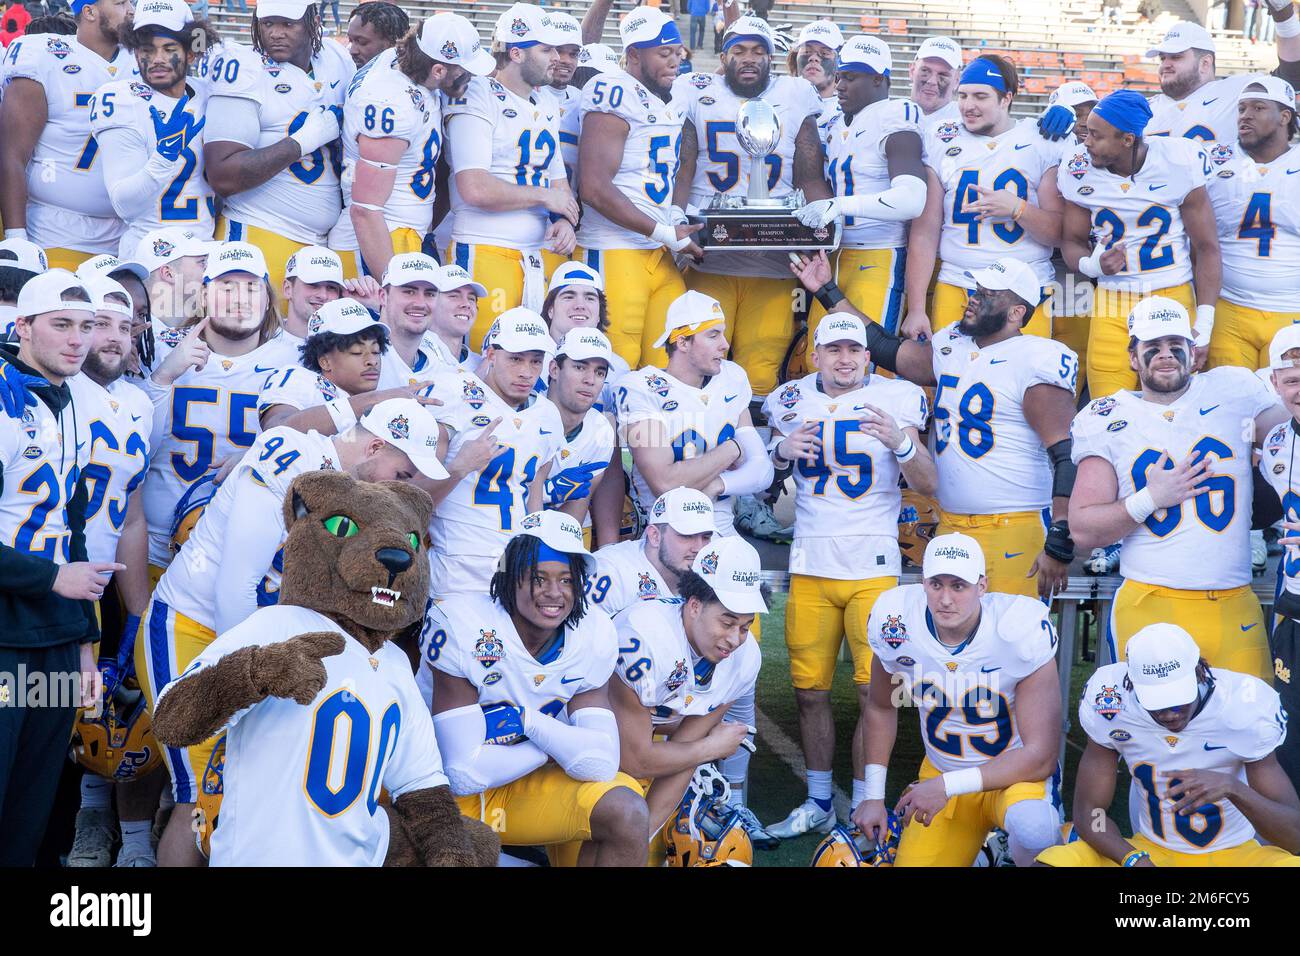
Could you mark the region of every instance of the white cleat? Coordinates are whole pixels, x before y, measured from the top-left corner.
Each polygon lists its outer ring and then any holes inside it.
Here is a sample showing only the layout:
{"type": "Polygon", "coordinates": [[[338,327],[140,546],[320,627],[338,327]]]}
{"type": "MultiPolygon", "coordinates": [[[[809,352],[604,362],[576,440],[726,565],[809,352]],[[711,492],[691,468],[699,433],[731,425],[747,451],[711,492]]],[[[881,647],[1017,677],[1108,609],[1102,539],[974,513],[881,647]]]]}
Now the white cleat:
{"type": "Polygon", "coordinates": [[[156,857],[152,851],[147,852],[137,849],[129,851],[125,846],[120,850],[114,866],[124,868],[135,867],[148,868],[157,867],[156,857]]]}
{"type": "Polygon", "coordinates": [[[775,849],[780,841],[764,827],[753,812],[746,806],[742,804],[729,804],[727,810],[738,812],[741,826],[749,836],[754,849],[767,850],[775,849]]]}
{"type": "Polygon", "coordinates": [[[69,868],[109,867],[112,861],[112,849],[117,837],[115,820],[111,810],[97,809],[80,809],[76,817],[74,842],[64,864],[69,868]]]}
{"type": "Polygon", "coordinates": [[[1102,548],[1096,548],[1085,562],[1083,566],[1086,574],[1097,576],[1113,575],[1117,573],[1120,565],[1121,549],[1120,545],[1116,544],[1102,548]]]}
{"type": "Polygon", "coordinates": [[[780,839],[793,839],[811,832],[815,832],[824,835],[829,833],[838,821],[834,808],[823,810],[811,799],[792,810],[784,820],[766,828],[769,834],[780,839]]]}
{"type": "Polygon", "coordinates": [[[775,516],[770,505],[753,496],[745,496],[737,499],[734,513],[736,526],[751,536],[757,538],[775,543],[790,543],[793,538],[793,528],[783,526],[775,516]]]}

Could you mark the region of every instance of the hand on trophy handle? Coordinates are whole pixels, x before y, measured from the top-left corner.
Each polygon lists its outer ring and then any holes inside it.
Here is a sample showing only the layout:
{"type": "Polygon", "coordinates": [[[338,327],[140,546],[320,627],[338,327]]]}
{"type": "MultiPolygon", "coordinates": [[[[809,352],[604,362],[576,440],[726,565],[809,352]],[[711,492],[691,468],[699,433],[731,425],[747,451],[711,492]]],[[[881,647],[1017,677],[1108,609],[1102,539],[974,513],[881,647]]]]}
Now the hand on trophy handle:
{"type": "Polygon", "coordinates": [[[694,234],[704,228],[703,223],[693,225],[689,224],[671,225],[667,223],[658,223],[650,236],[667,247],[673,252],[687,255],[699,262],[703,257],[703,250],[693,239],[694,234]]]}
{"type": "Polygon", "coordinates": [[[816,228],[825,227],[840,217],[839,201],[835,198],[812,201],[793,212],[793,216],[802,224],[810,228],[816,228]]]}

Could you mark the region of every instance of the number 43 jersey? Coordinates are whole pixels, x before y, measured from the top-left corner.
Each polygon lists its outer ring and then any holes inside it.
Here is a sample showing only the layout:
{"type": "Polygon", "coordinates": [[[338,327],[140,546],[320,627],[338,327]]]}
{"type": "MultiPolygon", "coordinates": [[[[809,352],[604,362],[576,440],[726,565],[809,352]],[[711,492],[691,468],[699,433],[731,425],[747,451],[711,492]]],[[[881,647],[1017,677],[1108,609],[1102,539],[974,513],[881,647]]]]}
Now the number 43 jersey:
{"type": "Polygon", "coordinates": [[[939,641],[926,601],[924,586],[916,583],[891,589],[878,598],[869,617],[867,632],[871,650],[887,673],[903,677],[903,687],[917,705],[927,758],[941,772],[980,766],[1005,751],[1022,746],[1015,713],[1016,691],[1019,682],[1055,658],[1057,638],[1048,617],[1050,609],[1035,598],[991,592],[981,599],[981,619],[975,633],[965,644],[950,648],[939,641]]]}
{"type": "Polygon", "coordinates": [[[1115,468],[1120,501],[1147,486],[1147,476],[1164,451],[1169,454],[1168,470],[1191,455],[1212,459],[1212,474],[1200,483],[1197,495],[1177,506],[1157,511],[1123,539],[1123,577],[1148,584],[1188,590],[1218,590],[1247,585],[1251,579],[1249,541],[1253,495],[1252,458],[1255,417],[1275,404],[1276,399],[1251,371],[1237,367],[1221,367],[1193,375],[1187,391],[1169,406],[1146,401],[1134,392],[1122,391],[1094,401],[1076,416],[1072,426],[1073,460],[1077,464],[1090,457],[1103,458],[1115,468]]]}

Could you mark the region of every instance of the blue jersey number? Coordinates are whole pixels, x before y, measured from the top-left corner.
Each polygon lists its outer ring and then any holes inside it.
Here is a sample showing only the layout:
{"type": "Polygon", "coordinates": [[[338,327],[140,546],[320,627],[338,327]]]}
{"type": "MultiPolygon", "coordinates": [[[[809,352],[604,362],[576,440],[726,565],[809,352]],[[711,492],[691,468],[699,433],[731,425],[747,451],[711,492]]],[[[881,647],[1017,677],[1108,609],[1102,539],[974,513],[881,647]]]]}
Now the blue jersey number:
{"type": "MultiPolygon", "coordinates": [[[[349,809],[365,789],[366,772],[371,763],[370,738],[372,717],[362,701],[346,689],[339,689],[321,702],[314,715],[303,790],[314,807],[327,817],[335,817],[349,809]],[[341,755],[334,752],[340,726],[346,723],[346,749],[341,755]],[[336,759],[343,765],[340,773],[337,768],[336,759]]],[[[385,768],[397,746],[401,717],[399,705],[393,701],[382,715],[378,753],[367,794],[367,810],[373,817],[378,808],[379,791],[385,768]]]]}
{"type": "MultiPolygon", "coordinates": [[[[516,462],[515,448],[508,448],[488,463],[481,471],[473,492],[473,505],[480,507],[496,507],[499,512],[500,528],[504,531],[512,530],[514,494],[511,484],[516,462]]],[[[526,463],[520,476],[520,499],[526,507],[529,488],[536,475],[538,456],[532,456],[526,463]]]]}
{"type": "Polygon", "coordinates": [[[79,477],[79,470],[74,466],[65,477],[64,486],[60,488],[58,477],[51,464],[46,462],[30,474],[18,487],[19,493],[35,497],[28,516],[18,529],[13,540],[13,548],[18,551],[54,560],[56,547],[60,548],[63,558],[70,561],[70,532],[64,531],[58,534],[44,536],[38,545],[35,538],[43,530],[51,512],[61,507],[66,508],[66,503],[71,500],[79,477]]]}
{"type": "MultiPolygon", "coordinates": [[[[1196,517],[1209,531],[1220,532],[1226,530],[1235,515],[1235,479],[1229,475],[1212,475],[1196,486],[1199,490],[1193,500],[1196,517]]],[[[1175,530],[1183,519],[1184,503],[1165,510],[1163,517],[1157,517],[1158,513],[1148,517],[1144,523],[1149,530],[1158,537],[1165,537],[1175,530]]],[[[1136,492],[1146,487],[1148,472],[1161,457],[1161,452],[1148,448],[1137,456],[1130,471],[1136,492]]],[[[1204,436],[1192,447],[1196,463],[1208,455],[1212,455],[1221,460],[1233,459],[1234,455],[1230,447],[1214,436],[1204,436]]],[[[1173,460],[1166,460],[1164,470],[1173,470],[1173,460]]]]}
{"type": "Polygon", "coordinates": [[[519,158],[515,168],[516,183],[520,185],[545,186],[543,179],[557,149],[555,139],[548,130],[535,131],[531,129],[525,129],[518,138],[519,158]]]}
{"type": "MultiPolygon", "coordinates": [[[[978,202],[979,197],[975,189],[979,184],[979,170],[964,170],[960,176],[954,193],[952,219],[954,226],[966,226],[966,241],[968,245],[980,245],[980,223],[975,212],[967,206],[978,202]]],[[[1014,168],[1008,168],[993,179],[992,190],[1012,189],[1021,199],[1028,199],[1029,189],[1027,180],[1022,172],[1014,168]]],[[[993,234],[1005,244],[1014,244],[1024,235],[1024,227],[1014,222],[991,223],[993,234]]]]}
{"type": "Polygon", "coordinates": [[[997,756],[1009,745],[1013,737],[1013,731],[1010,707],[1005,696],[982,687],[971,688],[964,695],[959,705],[952,705],[939,685],[924,681],[920,686],[921,697],[932,707],[923,722],[927,740],[938,751],[953,756],[961,756],[968,745],[976,752],[987,757],[997,756]],[[974,732],[964,735],[943,730],[943,724],[955,710],[959,710],[965,722],[972,726],[990,725],[990,730],[983,732],[974,732]]]}
{"type": "MultiPolygon", "coordinates": [[[[171,407],[172,435],[176,441],[194,445],[192,461],[183,451],[171,452],[170,462],[178,477],[189,484],[195,481],[213,466],[217,436],[211,429],[188,423],[188,415],[192,405],[217,405],[223,395],[218,389],[208,387],[182,386],[174,388],[171,407]]],[[[233,392],[228,397],[229,406],[225,433],[221,436],[235,446],[245,448],[251,447],[257,433],[246,428],[247,415],[251,412],[256,413],[257,394],[233,392]]]]}
{"type": "MultiPolygon", "coordinates": [[[[1211,844],[1218,835],[1222,827],[1222,811],[1217,803],[1207,803],[1197,807],[1193,813],[1186,815],[1175,813],[1171,814],[1176,832],[1188,843],[1200,849],[1211,844]]],[[[1157,791],[1155,766],[1150,763],[1142,763],[1132,767],[1132,775],[1146,793],[1148,812],[1153,834],[1162,840],[1165,836],[1165,824],[1161,797],[1157,791]]],[[[1180,778],[1172,777],[1167,784],[1166,793],[1180,794],[1180,778]]]]}
{"type": "Polygon", "coordinates": [[[441,142],[439,133],[436,128],[431,130],[429,136],[424,145],[420,166],[413,175],[410,182],[410,187],[414,195],[421,200],[428,199],[434,189],[435,175],[435,166],[440,152],[441,142]]]}
{"type": "MultiPolygon", "coordinates": [[[[97,140],[90,134],[84,144],[74,168],[78,170],[86,170],[90,169],[97,155],[98,147],[97,140]]],[[[86,108],[90,106],[94,98],[94,93],[74,93],[74,108],[86,108]]],[[[106,116],[111,114],[111,110],[106,106],[106,116]]]]}
{"type": "MultiPolygon", "coordinates": [[[[971,385],[963,394],[958,402],[957,436],[960,448],[971,459],[981,458],[991,450],[995,443],[992,421],[995,407],[995,399],[987,385],[979,381],[971,385]]],[[[944,389],[956,386],[959,381],[956,375],[941,375],[935,397],[934,416],[936,423],[936,454],[942,454],[951,442],[951,411],[941,404],[944,389]]]]}
{"type": "MultiPolygon", "coordinates": [[[[833,421],[831,448],[833,463],[841,468],[857,468],[857,477],[851,479],[848,474],[837,474],[835,485],[844,496],[852,500],[858,499],[870,489],[873,481],[873,462],[871,456],[864,452],[851,452],[848,448],[848,435],[859,432],[859,423],[857,419],[833,421]]],[[[827,445],[823,439],[823,444],[816,458],[810,461],[800,459],[797,465],[802,476],[813,481],[812,491],[814,495],[823,495],[833,471],[826,455],[827,445]]],[[[827,422],[821,424],[821,435],[825,434],[827,422]]]]}
{"type": "Polygon", "coordinates": [[[1244,212],[1237,236],[1241,240],[1257,240],[1257,256],[1268,257],[1271,253],[1271,243],[1277,230],[1271,219],[1271,193],[1255,193],[1251,197],[1244,212]]]}
{"type": "Polygon", "coordinates": [[[85,519],[87,526],[107,503],[107,515],[113,528],[120,531],[124,524],[129,498],[143,480],[148,464],[145,442],[139,433],[133,432],[128,436],[125,447],[125,454],[130,457],[139,457],[141,462],[139,468],[129,480],[122,498],[108,498],[107,493],[112,475],[112,467],[94,460],[97,443],[101,444],[111,452],[121,452],[121,445],[117,437],[102,421],[96,420],[90,425],[91,445],[91,461],[84,470],[87,484],[88,499],[85,511],[85,519]]]}

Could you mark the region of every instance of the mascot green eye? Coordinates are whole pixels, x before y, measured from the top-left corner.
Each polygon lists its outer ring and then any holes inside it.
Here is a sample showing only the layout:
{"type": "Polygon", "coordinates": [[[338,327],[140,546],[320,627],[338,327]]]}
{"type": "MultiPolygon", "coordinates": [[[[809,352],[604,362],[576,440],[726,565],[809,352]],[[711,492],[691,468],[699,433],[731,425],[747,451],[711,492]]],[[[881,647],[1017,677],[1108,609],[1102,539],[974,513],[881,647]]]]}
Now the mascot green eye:
{"type": "Polygon", "coordinates": [[[340,538],[347,538],[357,535],[359,531],[358,527],[352,519],[342,515],[335,515],[324,520],[323,525],[330,534],[340,538]]]}
{"type": "Polygon", "coordinates": [[[411,533],[409,536],[409,541],[412,549],[418,552],[420,547],[420,539],[417,533],[411,533]]]}

